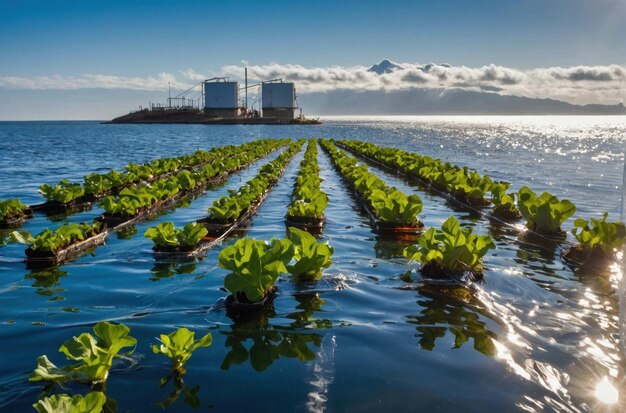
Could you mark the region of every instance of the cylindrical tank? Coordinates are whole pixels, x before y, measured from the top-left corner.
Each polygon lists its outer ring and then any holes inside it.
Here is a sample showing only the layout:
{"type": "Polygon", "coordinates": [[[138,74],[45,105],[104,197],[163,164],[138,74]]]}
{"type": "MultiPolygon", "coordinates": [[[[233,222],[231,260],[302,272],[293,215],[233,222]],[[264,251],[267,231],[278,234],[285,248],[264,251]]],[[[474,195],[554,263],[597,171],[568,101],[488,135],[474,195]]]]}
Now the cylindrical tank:
{"type": "Polygon", "coordinates": [[[205,100],[205,108],[217,108],[230,109],[238,107],[238,82],[207,82],[204,84],[205,100]]]}
{"type": "Polygon", "coordinates": [[[220,81],[216,82],[204,82],[204,109],[206,114],[214,116],[233,117],[237,116],[238,112],[238,82],[224,81],[220,81]]]}
{"type": "Polygon", "coordinates": [[[295,90],[294,83],[262,83],[262,109],[271,108],[295,108],[295,90]]]}

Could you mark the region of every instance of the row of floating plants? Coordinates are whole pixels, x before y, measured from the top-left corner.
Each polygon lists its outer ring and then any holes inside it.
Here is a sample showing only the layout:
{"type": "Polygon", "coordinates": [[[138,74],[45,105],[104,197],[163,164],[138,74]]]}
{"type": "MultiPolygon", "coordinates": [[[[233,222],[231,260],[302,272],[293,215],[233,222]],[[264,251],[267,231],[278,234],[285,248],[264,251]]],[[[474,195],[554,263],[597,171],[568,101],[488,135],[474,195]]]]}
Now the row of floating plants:
{"type": "Polygon", "coordinates": [[[326,193],[321,190],[320,185],[322,180],[319,175],[320,170],[317,159],[318,155],[317,142],[316,138],[308,141],[307,148],[300,165],[300,169],[296,179],[292,196],[293,202],[289,205],[285,220],[287,225],[296,227],[307,230],[314,233],[321,233],[325,222],[325,217],[324,212],[328,204],[328,197],[326,193]]]}
{"type": "Polygon", "coordinates": [[[246,225],[249,220],[256,212],[283,172],[289,162],[302,146],[304,142],[300,140],[292,144],[274,160],[261,167],[259,173],[236,191],[215,201],[212,206],[208,208],[209,216],[196,222],[188,224],[180,229],[175,228],[172,222],[165,222],[146,230],[144,235],[153,241],[155,253],[160,255],[197,256],[202,254],[240,226],[246,225]]]}
{"type": "MultiPolygon", "coordinates": [[[[383,147],[370,143],[352,140],[341,140],[339,144],[360,155],[386,167],[390,168],[452,195],[462,202],[475,206],[494,204],[490,215],[496,219],[510,221],[523,218],[529,231],[559,243],[565,240],[566,234],[560,226],[577,211],[575,205],[567,199],[561,200],[547,192],[538,195],[525,185],[516,192],[507,192],[510,184],[504,181],[498,182],[487,176],[480,176],[478,172],[452,165],[430,157],[404,151],[400,149],[383,147]]],[[[579,243],[563,251],[563,257],[570,265],[597,268],[605,268],[616,259],[616,251],[626,243],[626,226],[620,221],[608,222],[608,214],[604,213],[602,218],[586,220],[582,218],[575,219],[572,233],[579,243]]]]}
{"type": "Polygon", "coordinates": [[[330,155],[335,166],[342,178],[349,186],[367,213],[377,232],[382,235],[399,236],[403,235],[413,237],[423,230],[424,224],[418,219],[418,215],[422,210],[423,204],[421,198],[415,194],[407,195],[394,187],[388,187],[384,181],[368,171],[366,166],[358,163],[357,159],[347,155],[344,151],[338,149],[331,141],[323,139],[319,141],[322,146],[330,155]]]}
{"type": "Polygon", "coordinates": [[[118,193],[125,188],[131,187],[141,183],[151,183],[157,180],[181,171],[198,167],[219,160],[218,154],[226,155],[229,151],[219,148],[219,150],[209,152],[200,150],[191,155],[186,155],[176,158],[162,158],[141,164],[129,163],[123,172],[112,170],[105,174],[93,173],[85,176],[83,185],[71,182],[65,179],[53,186],[45,184],[40,187],[39,191],[47,202],[31,206],[35,211],[42,211],[51,214],[77,212],[81,206],[89,205],[105,196],[118,193]]]}
{"type": "Polygon", "coordinates": [[[376,163],[407,175],[420,181],[424,184],[451,195],[454,199],[462,204],[474,207],[480,207],[488,205],[490,201],[487,196],[494,184],[493,180],[487,176],[481,176],[477,171],[464,167],[456,166],[428,156],[424,156],[394,148],[383,147],[370,143],[353,140],[338,140],[338,144],[376,163]]]}
{"type": "Polygon", "coordinates": [[[359,162],[334,146],[331,141],[321,140],[322,147],[326,149],[342,176],[364,204],[366,210],[378,229],[382,228],[382,234],[399,229],[403,234],[409,227],[418,234],[417,245],[404,248],[403,255],[410,261],[418,261],[421,265],[420,271],[424,275],[432,278],[481,279],[483,270],[482,259],[487,252],[496,247],[490,236],[473,234],[471,227],[463,228],[454,217],[450,217],[439,230],[431,228],[421,234],[417,232],[423,230],[423,224],[417,220],[417,214],[421,213],[422,201],[417,195],[407,195],[393,188],[388,188],[382,180],[368,171],[364,165],[357,166],[359,162]]]}
{"type": "Polygon", "coordinates": [[[216,163],[238,154],[239,150],[237,146],[229,145],[211,149],[210,151],[199,150],[192,154],[173,158],[165,157],[141,164],[129,163],[123,172],[112,170],[105,174],[93,173],[85,176],[83,185],[64,179],[54,186],[46,184],[40,186],[39,191],[46,201],[44,203],[28,206],[16,199],[0,201],[0,228],[13,228],[18,226],[26,219],[33,216],[33,211],[39,211],[51,214],[77,212],[81,206],[87,206],[105,196],[118,194],[121,190],[134,186],[140,183],[151,183],[166,176],[185,170],[199,169],[207,164],[216,163]]]}
{"type": "MultiPolygon", "coordinates": [[[[58,367],[45,354],[38,357],[36,367],[28,381],[45,383],[44,392],[33,406],[38,412],[95,412],[106,411],[106,404],[115,405],[115,401],[108,399],[105,394],[107,381],[115,359],[128,369],[136,362],[131,357],[138,344],[136,339],[130,335],[130,328],[122,324],[100,322],[93,327],[94,335],[87,332],[64,342],[58,350],[73,363],[58,367]],[[74,382],[91,385],[90,392],[85,395],[51,394],[57,384],[62,386],[74,382]]],[[[224,280],[224,288],[231,293],[226,299],[229,315],[236,320],[255,315],[271,304],[275,296],[277,278],[282,274],[291,274],[296,281],[313,281],[320,278],[323,270],[332,264],[333,248],[327,244],[317,242],[310,233],[295,228],[289,228],[287,237],[283,239],[273,239],[269,242],[247,238],[242,239],[221,251],[218,260],[220,266],[230,271],[224,280]]],[[[168,334],[160,334],[159,343],[151,346],[153,353],[166,356],[172,360],[171,374],[160,382],[165,383],[173,376],[178,387],[182,388],[182,378],[186,373],[186,365],[195,350],[212,345],[212,335],[209,333],[196,340],[195,333],[185,328],[180,328],[168,334]]]]}
{"type": "Polygon", "coordinates": [[[59,264],[76,257],[97,246],[104,243],[108,234],[125,228],[147,219],[174,205],[179,199],[192,197],[225,180],[229,174],[235,172],[284,145],[289,140],[274,140],[270,141],[256,141],[239,146],[240,156],[230,156],[220,163],[208,164],[198,170],[191,171],[184,170],[165,179],[155,181],[150,185],[143,185],[122,190],[116,197],[112,196],[105,197],[100,203],[105,213],[94,220],[94,224],[72,224],[60,226],[54,230],[46,229],[34,237],[26,231],[14,231],[10,237],[15,241],[24,243],[30,246],[26,250],[26,263],[32,267],[47,267],[59,264]]]}

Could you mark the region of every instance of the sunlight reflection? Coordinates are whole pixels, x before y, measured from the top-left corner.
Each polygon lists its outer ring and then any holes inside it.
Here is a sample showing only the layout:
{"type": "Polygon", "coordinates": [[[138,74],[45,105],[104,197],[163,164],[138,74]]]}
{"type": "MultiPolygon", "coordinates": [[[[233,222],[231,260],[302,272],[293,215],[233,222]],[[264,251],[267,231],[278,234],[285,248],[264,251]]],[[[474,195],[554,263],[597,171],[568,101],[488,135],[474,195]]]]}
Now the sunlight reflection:
{"type": "Polygon", "coordinates": [[[615,387],[609,380],[606,376],[597,384],[594,395],[600,401],[605,404],[613,404],[617,403],[619,395],[618,391],[615,387]]]}

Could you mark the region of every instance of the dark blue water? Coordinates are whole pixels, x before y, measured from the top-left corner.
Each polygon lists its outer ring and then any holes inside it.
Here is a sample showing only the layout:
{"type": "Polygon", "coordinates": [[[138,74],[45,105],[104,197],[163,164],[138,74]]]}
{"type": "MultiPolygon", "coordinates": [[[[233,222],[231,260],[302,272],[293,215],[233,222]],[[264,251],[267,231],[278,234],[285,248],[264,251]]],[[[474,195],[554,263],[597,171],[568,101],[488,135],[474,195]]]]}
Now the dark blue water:
{"type": "MultiPolygon", "coordinates": [[[[321,150],[322,187],[330,196],[324,237],[335,247],[334,262],[319,282],[299,285],[284,276],[273,310],[246,324],[234,324],[222,305],[224,271],[217,266],[218,247],[199,262],[155,261],[145,229],[167,219],[179,225],[201,218],[212,201],[245,182],[272,156],[231,177],[226,184],[150,222],[137,225],[137,233],[123,240],[113,236],[92,254],[45,273],[30,272],[23,263],[23,245],[0,247],[0,355],[0,411],[28,411],[42,389],[26,380],[41,353],[59,365],[66,362],[57,347],[68,338],[88,330],[100,320],[125,322],[139,342],[131,364],[116,365],[107,382],[107,396],[117,401],[119,411],[162,411],[157,404],[176,390],[172,382],[160,389],[159,379],[169,374],[169,361],[149,351],[159,334],[184,326],[202,334],[213,332],[213,346],[198,350],[189,361],[181,396],[168,411],[195,411],[184,392],[197,386],[201,410],[238,411],[254,406],[258,411],[568,411],[621,411],[624,391],[624,357],[620,350],[620,298],[621,268],[604,275],[575,273],[560,260],[560,248],[544,248],[523,242],[514,230],[497,228],[382,170],[371,168],[390,184],[419,194],[425,202],[421,219],[429,226],[439,226],[451,214],[479,233],[491,233],[499,247],[485,257],[485,282],[471,285],[440,285],[423,278],[400,256],[403,245],[379,239],[321,150]]],[[[620,214],[626,121],[619,118],[555,118],[428,118],[333,120],[319,126],[102,125],[91,122],[0,123],[0,199],[18,197],[28,203],[40,202],[36,187],[65,178],[81,181],[84,174],[121,168],[129,162],[138,162],[267,137],[325,137],[361,139],[431,155],[510,181],[514,189],[524,185],[571,199],[578,207],[577,217],[596,216],[607,210],[615,220],[620,214]]],[[[283,220],[303,150],[294,159],[244,235],[266,240],[286,235],[283,220]]],[[[102,211],[97,208],[67,217],[35,216],[23,228],[35,232],[64,223],[91,220],[102,211]]],[[[72,385],[67,391],[88,392],[87,388],[72,385]]]]}

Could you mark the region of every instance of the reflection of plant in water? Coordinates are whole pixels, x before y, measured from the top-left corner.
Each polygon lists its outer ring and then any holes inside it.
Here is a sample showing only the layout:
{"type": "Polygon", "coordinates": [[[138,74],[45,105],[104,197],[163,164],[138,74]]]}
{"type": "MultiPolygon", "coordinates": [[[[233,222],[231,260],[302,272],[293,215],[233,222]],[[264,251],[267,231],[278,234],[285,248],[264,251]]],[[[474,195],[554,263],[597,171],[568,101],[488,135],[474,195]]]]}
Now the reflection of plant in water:
{"type": "Polygon", "coordinates": [[[132,225],[124,228],[118,231],[117,232],[117,238],[122,240],[126,240],[131,238],[135,235],[136,235],[138,231],[134,225],[132,225]]]}
{"type": "Polygon", "coordinates": [[[151,271],[155,276],[149,279],[152,281],[158,281],[162,279],[171,277],[177,274],[193,274],[195,271],[197,262],[193,259],[187,261],[159,262],[155,263],[155,264],[151,271]]]}
{"type": "Polygon", "coordinates": [[[232,332],[227,333],[226,346],[232,348],[225,358],[221,366],[222,370],[228,370],[232,364],[242,364],[249,359],[251,365],[256,371],[261,372],[268,368],[273,362],[281,357],[294,358],[300,361],[310,361],[315,359],[315,354],[308,346],[309,342],[318,348],[321,343],[321,338],[318,334],[291,332],[276,330],[241,330],[234,328],[232,332]],[[248,350],[243,343],[251,339],[253,344],[248,350]]]}
{"type": "Polygon", "coordinates": [[[445,336],[448,331],[455,335],[454,349],[459,348],[472,338],[474,343],[473,348],[486,356],[492,356],[496,353],[493,340],[497,339],[497,335],[486,328],[486,323],[480,320],[480,315],[489,316],[482,311],[472,308],[471,303],[473,299],[468,291],[460,287],[446,287],[444,291],[430,291],[425,288],[420,289],[420,293],[424,299],[419,300],[418,304],[424,307],[420,315],[407,317],[409,323],[418,324],[417,328],[419,340],[419,344],[422,349],[431,351],[435,348],[436,340],[445,336]]]}
{"type": "MultiPolygon", "coordinates": [[[[533,261],[540,261],[542,264],[553,265],[556,257],[556,251],[559,245],[564,239],[564,238],[544,236],[531,232],[525,232],[520,235],[518,242],[520,248],[518,251],[522,253],[527,252],[533,261]]],[[[522,258],[519,253],[518,252],[518,257],[522,258]]]]}
{"type": "Polygon", "coordinates": [[[286,318],[296,320],[290,325],[295,328],[305,328],[309,327],[324,328],[328,328],[332,327],[331,321],[326,319],[315,319],[310,317],[317,311],[320,311],[326,300],[321,299],[317,293],[305,293],[303,294],[297,294],[293,297],[300,303],[296,307],[299,311],[288,314],[286,318]]]}
{"type": "Polygon", "coordinates": [[[252,367],[259,372],[266,370],[275,361],[282,357],[293,358],[303,362],[315,360],[315,353],[309,346],[320,347],[322,338],[319,334],[311,333],[301,333],[296,329],[313,327],[318,328],[329,328],[333,326],[329,320],[323,319],[319,320],[311,318],[313,314],[321,309],[325,302],[317,293],[301,293],[294,297],[299,303],[296,308],[301,311],[294,312],[285,316],[295,321],[289,326],[285,327],[271,326],[267,320],[273,315],[273,311],[266,311],[260,314],[255,318],[248,318],[245,323],[236,323],[232,325],[232,331],[222,333],[227,335],[225,345],[231,349],[222,362],[221,368],[226,371],[234,364],[239,365],[249,360],[252,367]],[[247,345],[246,341],[252,341],[252,346],[247,345]]]}
{"type": "Polygon", "coordinates": [[[43,296],[50,296],[57,292],[61,292],[66,291],[61,288],[57,288],[60,284],[59,279],[67,275],[67,271],[63,271],[56,267],[42,270],[34,271],[27,275],[25,278],[34,280],[32,286],[37,288],[36,293],[43,296]]]}
{"type": "Polygon", "coordinates": [[[377,258],[384,259],[403,258],[403,253],[404,249],[411,246],[415,244],[415,240],[405,240],[387,239],[379,237],[376,237],[376,241],[374,246],[375,254],[377,258]]]}
{"type": "Polygon", "coordinates": [[[201,406],[201,402],[198,396],[201,387],[198,385],[191,387],[184,383],[182,376],[173,374],[160,380],[160,387],[162,388],[173,378],[174,389],[167,397],[156,404],[159,408],[165,409],[169,407],[177,401],[183,393],[184,397],[183,399],[184,403],[195,409],[199,409],[201,406]]]}

